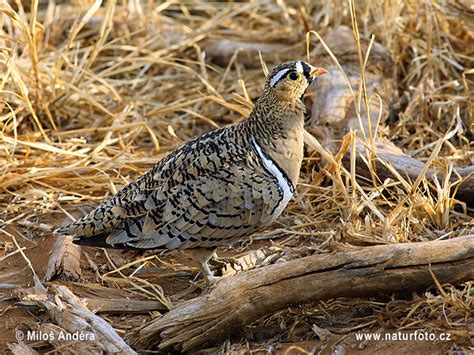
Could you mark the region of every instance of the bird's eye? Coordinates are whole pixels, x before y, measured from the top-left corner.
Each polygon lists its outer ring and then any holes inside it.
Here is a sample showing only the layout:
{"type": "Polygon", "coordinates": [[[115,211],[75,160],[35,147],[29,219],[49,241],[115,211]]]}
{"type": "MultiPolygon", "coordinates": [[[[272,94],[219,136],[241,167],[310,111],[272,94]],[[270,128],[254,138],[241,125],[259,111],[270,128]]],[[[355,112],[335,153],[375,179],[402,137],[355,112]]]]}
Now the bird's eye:
{"type": "Polygon", "coordinates": [[[288,75],[288,77],[289,79],[294,81],[298,79],[299,78],[299,74],[296,72],[290,72],[288,75]]]}

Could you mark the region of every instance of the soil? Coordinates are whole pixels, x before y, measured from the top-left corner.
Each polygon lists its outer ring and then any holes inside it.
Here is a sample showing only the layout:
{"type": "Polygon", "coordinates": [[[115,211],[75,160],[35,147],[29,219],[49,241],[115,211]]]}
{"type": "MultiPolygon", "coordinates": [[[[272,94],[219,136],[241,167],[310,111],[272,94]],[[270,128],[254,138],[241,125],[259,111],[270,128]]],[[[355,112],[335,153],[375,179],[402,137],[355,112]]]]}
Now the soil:
{"type": "MultiPolygon", "coordinates": [[[[431,341],[365,341],[356,339],[355,332],[347,334],[333,334],[321,341],[317,336],[306,335],[300,339],[283,339],[279,329],[264,329],[260,326],[252,329],[253,334],[249,339],[255,339],[244,346],[237,340],[230,348],[231,352],[242,353],[265,354],[269,353],[296,354],[316,353],[327,354],[350,354],[354,353],[373,354],[437,354],[456,349],[457,345],[453,340],[435,343],[431,341]],[[309,336],[316,340],[307,340],[309,336]]],[[[180,295],[179,302],[196,296],[202,291],[192,284],[197,270],[185,253],[162,255],[160,259],[175,266],[174,277],[167,277],[160,266],[156,272],[146,273],[146,280],[159,284],[170,299],[177,301],[173,295],[180,295]]],[[[14,289],[0,288],[0,353],[9,353],[7,343],[16,343],[15,334],[16,330],[25,330],[28,324],[48,321],[47,314],[17,307],[14,289]]],[[[40,279],[44,278],[44,273],[52,247],[57,237],[47,233],[34,237],[21,237],[27,234],[19,227],[20,233],[9,225],[5,231],[15,235],[20,246],[25,247],[24,251],[40,279]]],[[[10,284],[20,288],[33,287],[33,274],[21,254],[18,253],[9,257],[0,263],[0,284],[10,284]]],[[[82,283],[88,282],[95,283],[99,281],[84,255],[85,252],[99,268],[101,272],[108,271],[107,261],[101,249],[83,247],[81,256],[82,274],[82,283]]],[[[122,335],[150,319],[150,314],[126,314],[124,315],[101,315],[122,335]]],[[[110,256],[118,266],[128,261],[137,259],[140,254],[132,251],[108,250],[110,256]]],[[[11,238],[2,233],[0,237],[0,257],[16,249],[11,244],[11,238]]],[[[78,287],[75,282],[64,280],[55,280],[51,283],[66,285],[73,292],[78,287]]],[[[256,249],[272,245],[271,240],[256,242],[246,249],[256,249]]],[[[224,256],[232,256],[235,252],[227,250],[217,252],[224,256]]],[[[103,286],[112,287],[120,286],[110,283],[103,286]]],[[[384,335],[387,330],[381,329],[377,331],[384,335]]],[[[40,351],[53,350],[50,348],[41,348],[40,351]]],[[[474,346],[472,341],[463,345],[474,346]]]]}

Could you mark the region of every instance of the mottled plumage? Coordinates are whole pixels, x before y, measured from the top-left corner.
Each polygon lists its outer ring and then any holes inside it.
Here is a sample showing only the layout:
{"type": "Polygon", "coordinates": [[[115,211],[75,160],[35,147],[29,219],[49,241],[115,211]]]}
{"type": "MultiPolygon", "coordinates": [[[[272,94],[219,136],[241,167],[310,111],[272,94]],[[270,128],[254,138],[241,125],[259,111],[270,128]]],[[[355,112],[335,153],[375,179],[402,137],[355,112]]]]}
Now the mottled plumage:
{"type": "MultiPolygon", "coordinates": [[[[133,249],[173,250],[178,249],[212,249],[246,237],[270,224],[280,215],[294,192],[303,156],[303,124],[304,106],[301,98],[314,77],[325,72],[301,61],[282,63],[269,74],[265,87],[248,119],[242,123],[210,132],[193,140],[174,151],[160,161],[148,172],[121,190],[116,195],[73,223],[59,228],[57,232],[73,235],[77,244],[94,246],[133,249]]],[[[196,253],[206,275],[211,277],[207,262],[211,253],[196,253]]]]}

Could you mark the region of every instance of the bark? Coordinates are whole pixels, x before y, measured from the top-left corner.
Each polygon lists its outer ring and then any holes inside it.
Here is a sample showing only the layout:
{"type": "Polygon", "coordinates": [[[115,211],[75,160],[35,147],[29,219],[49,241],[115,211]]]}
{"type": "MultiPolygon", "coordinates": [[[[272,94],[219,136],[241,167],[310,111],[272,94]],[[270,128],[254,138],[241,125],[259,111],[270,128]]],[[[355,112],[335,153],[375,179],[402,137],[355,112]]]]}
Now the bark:
{"type": "Polygon", "coordinates": [[[13,355],[37,355],[38,353],[33,349],[22,341],[18,341],[18,343],[12,343],[6,344],[13,355]]]}
{"type": "Polygon", "coordinates": [[[49,281],[56,277],[69,280],[78,280],[81,278],[80,255],[81,247],[73,244],[71,236],[59,236],[57,239],[53,247],[51,254],[45,273],[44,281],[49,281]]]}
{"type": "Polygon", "coordinates": [[[73,353],[83,354],[91,353],[91,349],[97,352],[128,354],[137,354],[124,341],[117,333],[110,324],[103,319],[93,313],[65,286],[50,285],[47,291],[39,281],[35,279],[35,287],[28,289],[22,289],[18,291],[20,295],[21,302],[17,305],[22,306],[23,302],[26,306],[38,307],[46,311],[49,315],[51,320],[54,324],[43,323],[38,330],[47,330],[58,334],[58,337],[54,337],[52,345],[59,345],[54,342],[59,339],[59,333],[68,334],[89,334],[89,340],[80,342],[74,341],[63,343],[63,348],[71,346],[78,351],[73,353]],[[94,339],[91,338],[93,334],[94,339]]]}
{"type": "Polygon", "coordinates": [[[290,306],[338,297],[364,297],[421,290],[434,284],[432,272],[440,283],[455,283],[474,279],[474,236],[449,240],[403,244],[396,244],[368,247],[355,251],[311,256],[240,273],[233,277],[221,280],[209,293],[188,301],[173,309],[165,315],[141,327],[128,337],[129,344],[138,349],[150,349],[154,347],[161,349],[170,347],[186,351],[196,349],[222,340],[231,335],[237,334],[246,326],[260,318],[290,306]]]}

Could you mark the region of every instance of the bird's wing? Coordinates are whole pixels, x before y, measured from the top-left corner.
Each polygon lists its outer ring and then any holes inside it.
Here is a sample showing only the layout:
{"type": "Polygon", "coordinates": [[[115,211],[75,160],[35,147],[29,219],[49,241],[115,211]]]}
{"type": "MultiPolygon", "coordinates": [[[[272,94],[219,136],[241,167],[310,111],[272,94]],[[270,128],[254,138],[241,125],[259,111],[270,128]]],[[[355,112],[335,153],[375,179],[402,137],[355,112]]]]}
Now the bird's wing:
{"type": "Polygon", "coordinates": [[[231,241],[250,234],[271,222],[274,217],[272,213],[282,200],[282,191],[273,177],[246,165],[234,165],[201,175],[190,175],[186,180],[173,188],[172,193],[166,194],[160,189],[153,191],[147,198],[144,204],[148,212],[141,217],[129,219],[118,229],[112,232],[106,239],[107,245],[143,249],[178,249],[198,247],[211,247],[231,242],[231,241]]]}
{"type": "Polygon", "coordinates": [[[81,244],[96,244],[94,239],[103,243],[108,234],[107,243],[125,247],[125,245],[145,248],[154,246],[166,248],[184,247],[189,244],[200,243],[204,245],[208,242],[217,243],[216,238],[235,237],[251,233],[269,219],[268,215],[281,200],[282,192],[272,175],[262,167],[258,157],[248,144],[242,141],[236,129],[231,127],[224,130],[216,130],[185,145],[161,160],[155,167],[88,214],[67,226],[61,227],[57,232],[70,234],[80,239],[81,244]],[[164,242],[163,235],[176,241],[172,243],[164,242]],[[196,240],[197,235],[203,236],[203,240],[196,240]]]}
{"type": "Polygon", "coordinates": [[[182,165],[187,163],[187,156],[189,156],[189,148],[185,145],[162,159],[150,170],[136,180],[124,187],[111,198],[101,204],[96,208],[79,219],[67,225],[61,227],[56,230],[56,233],[66,233],[78,237],[91,237],[98,234],[110,232],[122,224],[125,220],[134,216],[140,216],[147,212],[144,206],[144,202],[154,189],[158,188],[166,182],[176,171],[182,165]]]}
{"type": "Polygon", "coordinates": [[[147,213],[144,203],[150,194],[156,190],[160,190],[166,195],[172,187],[183,182],[189,174],[188,170],[194,170],[201,174],[206,172],[220,169],[220,165],[226,162],[233,163],[237,161],[239,156],[245,158],[245,153],[237,152],[239,144],[229,145],[229,136],[238,137],[236,126],[212,131],[187,143],[160,160],[153,168],[133,182],[121,189],[118,193],[78,220],[57,229],[55,233],[64,233],[79,237],[91,237],[96,235],[113,231],[132,216],[136,217],[147,213]]]}

